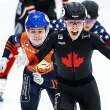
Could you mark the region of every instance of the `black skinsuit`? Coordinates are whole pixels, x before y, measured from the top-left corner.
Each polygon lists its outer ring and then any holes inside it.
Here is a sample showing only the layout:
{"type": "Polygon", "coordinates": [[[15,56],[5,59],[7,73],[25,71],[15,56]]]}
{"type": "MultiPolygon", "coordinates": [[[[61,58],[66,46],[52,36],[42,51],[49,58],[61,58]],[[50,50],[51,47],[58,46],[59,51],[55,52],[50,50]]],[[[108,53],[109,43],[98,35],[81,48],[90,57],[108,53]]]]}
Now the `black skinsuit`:
{"type": "Polygon", "coordinates": [[[79,103],[81,110],[101,110],[100,105],[100,98],[96,83],[94,78],[92,75],[92,69],[91,60],[92,54],[95,49],[100,51],[102,54],[110,59],[110,47],[105,44],[102,39],[100,39],[98,35],[92,33],[82,32],[80,36],[77,40],[73,41],[72,40],[69,36],[67,31],[63,31],[61,32],[52,34],[46,41],[42,47],[41,51],[37,54],[36,55],[39,60],[43,59],[44,55],[45,56],[53,47],[55,51],[55,60],[57,65],[58,73],[58,85],[55,104],[55,110],[57,107],[57,110],[73,110],[75,101],[79,103]]]}

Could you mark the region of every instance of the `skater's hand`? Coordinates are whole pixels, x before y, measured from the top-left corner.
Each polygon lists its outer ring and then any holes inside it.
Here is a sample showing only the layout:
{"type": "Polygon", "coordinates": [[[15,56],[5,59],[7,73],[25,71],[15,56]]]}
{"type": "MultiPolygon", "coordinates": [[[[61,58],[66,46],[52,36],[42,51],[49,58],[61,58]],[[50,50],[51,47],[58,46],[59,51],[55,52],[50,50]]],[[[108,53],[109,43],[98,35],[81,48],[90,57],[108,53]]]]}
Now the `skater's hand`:
{"type": "Polygon", "coordinates": [[[7,66],[7,62],[8,62],[7,58],[4,57],[0,59],[0,72],[4,72],[7,66]]]}
{"type": "Polygon", "coordinates": [[[47,62],[48,61],[43,60],[38,64],[37,65],[37,71],[42,74],[45,73],[46,73],[52,70],[52,66],[54,66],[52,64],[47,62]]]}
{"type": "Polygon", "coordinates": [[[41,73],[40,75],[37,71],[37,73],[33,73],[33,81],[38,84],[41,85],[43,84],[44,80],[44,79],[41,75],[41,73]]]}
{"type": "Polygon", "coordinates": [[[18,67],[22,66],[26,66],[29,62],[25,52],[22,48],[19,48],[18,52],[20,53],[16,56],[16,63],[18,67]]]}

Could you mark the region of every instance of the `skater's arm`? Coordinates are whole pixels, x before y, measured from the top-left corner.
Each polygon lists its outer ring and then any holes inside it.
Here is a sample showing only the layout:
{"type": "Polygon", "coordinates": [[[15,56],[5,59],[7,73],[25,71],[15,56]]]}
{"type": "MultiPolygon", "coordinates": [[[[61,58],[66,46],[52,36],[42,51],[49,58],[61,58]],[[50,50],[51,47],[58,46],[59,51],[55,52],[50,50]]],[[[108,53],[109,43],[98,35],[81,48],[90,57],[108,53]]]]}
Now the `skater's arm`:
{"type": "MultiPolygon", "coordinates": [[[[57,46],[55,46],[57,42],[57,38],[56,40],[57,36],[56,38],[57,35],[58,34],[54,33],[49,36],[47,38],[41,48],[39,52],[37,54],[36,52],[36,56],[35,60],[36,58],[38,62],[42,61],[47,54],[53,49],[55,50],[55,47],[57,46]]],[[[54,50],[54,52],[55,52],[55,51],[54,50]]],[[[33,57],[33,59],[34,59],[34,58],[33,57]]]]}
{"type": "Polygon", "coordinates": [[[92,33],[93,32],[99,35],[99,37],[103,39],[104,40],[106,44],[110,46],[110,35],[102,25],[97,21],[92,29],[92,33]]]}
{"type": "Polygon", "coordinates": [[[29,1],[25,1],[21,4],[23,4],[23,8],[22,12],[19,17],[19,20],[23,19],[26,15],[27,17],[27,14],[33,11],[35,11],[35,7],[34,3],[33,3],[28,0],[29,1]]]}
{"type": "Polygon", "coordinates": [[[17,44],[19,44],[17,38],[13,35],[12,37],[11,35],[6,43],[4,51],[1,59],[0,60],[0,77],[2,77],[0,78],[7,77],[8,74],[15,60],[15,57],[18,53],[18,49],[19,45],[17,44]]]}
{"type": "Polygon", "coordinates": [[[105,56],[109,59],[110,59],[110,46],[109,46],[103,41],[104,40],[100,38],[97,34],[91,33],[92,37],[91,35],[91,40],[93,47],[93,48],[98,50],[105,56]]]}
{"type": "Polygon", "coordinates": [[[6,43],[2,57],[4,57],[8,59],[9,57],[14,56],[18,54],[18,50],[17,50],[19,46],[19,40],[18,36],[13,35],[11,36],[10,36],[6,43]]]}

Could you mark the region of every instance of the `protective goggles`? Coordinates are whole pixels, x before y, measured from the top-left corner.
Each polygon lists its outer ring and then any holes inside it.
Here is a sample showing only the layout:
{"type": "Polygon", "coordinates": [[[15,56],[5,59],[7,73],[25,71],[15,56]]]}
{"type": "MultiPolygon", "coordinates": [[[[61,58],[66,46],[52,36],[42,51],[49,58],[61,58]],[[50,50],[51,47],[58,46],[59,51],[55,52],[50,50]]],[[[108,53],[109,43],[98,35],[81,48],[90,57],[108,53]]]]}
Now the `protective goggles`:
{"type": "Polygon", "coordinates": [[[89,24],[89,23],[93,23],[97,20],[95,19],[85,19],[85,22],[89,24]]]}
{"type": "Polygon", "coordinates": [[[65,23],[69,25],[79,25],[85,22],[83,21],[85,20],[65,20],[65,23]]]}

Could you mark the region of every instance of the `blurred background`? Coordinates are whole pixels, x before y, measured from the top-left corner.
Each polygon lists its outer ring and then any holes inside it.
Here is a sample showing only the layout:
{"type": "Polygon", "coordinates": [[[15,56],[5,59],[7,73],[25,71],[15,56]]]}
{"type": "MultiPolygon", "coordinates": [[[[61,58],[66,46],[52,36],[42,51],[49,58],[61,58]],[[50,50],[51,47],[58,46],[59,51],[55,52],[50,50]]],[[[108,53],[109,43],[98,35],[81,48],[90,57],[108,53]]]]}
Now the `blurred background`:
{"type": "MultiPolygon", "coordinates": [[[[110,108],[110,103],[109,105],[110,99],[110,61],[102,55],[97,51],[95,51],[92,58],[93,68],[93,74],[97,82],[100,94],[102,110],[109,110],[110,108]]],[[[21,110],[20,108],[20,104],[19,99],[20,101],[20,95],[22,83],[22,73],[23,67],[17,68],[16,65],[14,65],[9,74],[7,84],[6,90],[4,95],[4,99],[5,99],[3,103],[0,103],[0,110],[21,110]]],[[[0,0],[0,58],[1,58],[4,47],[7,40],[10,35],[14,34],[14,23],[16,8],[17,8],[18,0],[0,0]]],[[[99,10],[99,15],[98,19],[101,23],[106,29],[109,34],[110,32],[110,13],[109,15],[110,5],[109,0],[96,0],[96,1],[99,5],[100,9],[99,10]]],[[[53,110],[52,106],[45,91],[46,90],[42,91],[42,94],[38,110],[53,110]]],[[[72,1],[76,1],[80,2],[84,0],[69,0],[72,1]]]]}

